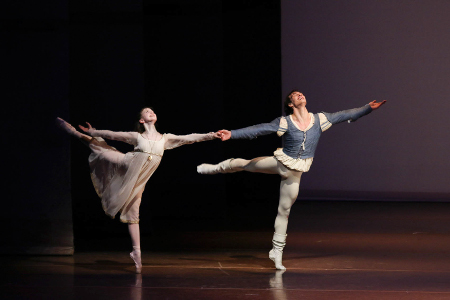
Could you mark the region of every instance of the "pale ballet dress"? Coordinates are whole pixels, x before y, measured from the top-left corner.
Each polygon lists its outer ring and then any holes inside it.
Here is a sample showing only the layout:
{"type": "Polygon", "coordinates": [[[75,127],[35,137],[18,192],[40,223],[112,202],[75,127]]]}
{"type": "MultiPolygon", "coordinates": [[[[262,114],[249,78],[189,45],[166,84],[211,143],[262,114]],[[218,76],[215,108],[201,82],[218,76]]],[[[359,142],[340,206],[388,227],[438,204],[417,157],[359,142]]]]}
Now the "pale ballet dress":
{"type": "Polygon", "coordinates": [[[194,134],[179,136],[171,134],[163,134],[161,139],[154,141],[146,139],[140,134],[136,132],[116,132],[105,130],[100,130],[90,129],[89,133],[93,138],[89,145],[92,151],[89,157],[89,162],[91,173],[91,178],[95,189],[98,195],[102,200],[102,205],[106,214],[112,218],[119,212],[121,212],[120,221],[126,223],[139,223],[139,209],[141,198],[147,182],[158,167],[160,163],[165,150],[175,148],[183,145],[214,139],[214,133],[202,134],[194,134]],[[134,151],[125,154],[108,145],[103,138],[122,141],[135,146],[134,151]]]}

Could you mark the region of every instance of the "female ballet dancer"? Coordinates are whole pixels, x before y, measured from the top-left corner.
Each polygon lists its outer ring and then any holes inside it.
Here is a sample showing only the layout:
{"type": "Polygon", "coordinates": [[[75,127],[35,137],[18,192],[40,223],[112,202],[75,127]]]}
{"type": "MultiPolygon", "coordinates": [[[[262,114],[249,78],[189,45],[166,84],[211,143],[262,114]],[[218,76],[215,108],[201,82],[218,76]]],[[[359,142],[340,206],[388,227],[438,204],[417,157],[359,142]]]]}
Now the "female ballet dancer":
{"type": "Polygon", "coordinates": [[[161,161],[164,151],[188,144],[220,138],[219,133],[193,134],[179,136],[172,134],[160,134],[155,127],[157,117],[151,108],[143,108],[139,114],[137,125],[137,132],[115,132],[107,130],[97,130],[86,122],[88,127],[79,126],[87,135],[78,131],[71,125],[62,119],[57,117],[58,125],[67,132],[76,137],[89,146],[92,152],[89,157],[91,176],[96,192],[101,199],[103,208],[106,214],[112,218],[120,211],[120,222],[128,223],[133,249],[129,256],[135,261],[136,273],[141,273],[142,264],[141,259],[139,221],[139,208],[142,196],[146,183],[158,167],[161,161]],[[103,138],[125,142],[134,146],[134,151],[125,154],[108,145],[103,138]]]}
{"type": "Polygon", "coordinates": [[[231,131],[225,130],[219,130],[222,141],[230,139],[252,139],[258,136],[277,132],[277,135],[283,138],[284,148],[277,149],[272,157],[259,157],[251,160],[239,159],[228,159],[215,165],[207,164],[202,164],[197,167],[198,173],[203,174],[231,173],[241,171],[255,172],[273,174],[279,174],[281,178],[280,193],[278,212],[275,222],[275,230],[272,241],[273,247],[269,254],[269,258],[274,261],[276,268],[282,270],[286,269],[282,264],[282,253],[286,243],[288,218],[291,208],[298,196],[301,173],[309,171],[321,133],[325,131],[335,124],[345,121],[353,122],[384,104],[386,100],[377,103],[375,100],[360,108],[331,113],[324,112],[315,114],[309,113],[306,107],[307,102],[305,96],[297,90],[293,90],[285,97],[284,106],[287,116],[280,117],[270,122],[231,131]]]}

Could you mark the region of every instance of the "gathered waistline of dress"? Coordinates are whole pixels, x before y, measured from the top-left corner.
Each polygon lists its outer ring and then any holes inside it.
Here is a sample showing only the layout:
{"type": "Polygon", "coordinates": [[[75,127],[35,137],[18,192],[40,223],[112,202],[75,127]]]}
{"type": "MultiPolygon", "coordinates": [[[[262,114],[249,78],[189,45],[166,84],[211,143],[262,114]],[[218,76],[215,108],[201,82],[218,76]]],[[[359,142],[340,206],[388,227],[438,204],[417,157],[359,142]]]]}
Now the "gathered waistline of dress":
{"type": "Polygon", "coordinates": [[[145,153],[151,155],[155,155],[161,157],[163,156],[160,154],[152,153],[147,151],[139,150],[141,149],[136,149],[132,152],[140,152],[145,153]]]}

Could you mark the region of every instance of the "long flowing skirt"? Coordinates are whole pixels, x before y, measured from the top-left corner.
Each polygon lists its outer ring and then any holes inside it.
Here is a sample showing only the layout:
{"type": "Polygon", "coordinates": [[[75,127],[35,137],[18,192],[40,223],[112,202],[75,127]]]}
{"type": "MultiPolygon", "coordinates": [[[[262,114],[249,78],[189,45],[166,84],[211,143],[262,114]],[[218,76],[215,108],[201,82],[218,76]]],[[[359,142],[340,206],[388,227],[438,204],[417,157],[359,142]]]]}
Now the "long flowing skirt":
{"type": "Polygon", "coordinates": [[[92,152],[89,157],[89,162],[92,182],[98,195],[102,200],[102,205],[106,214],[113,218],[120,210],[121,214],[121,221],[128,223],[136,223],[139,221],[138,216],[138,211],[141,198],[146,183],[159,166],[162,157],[155,156],[150,160],[148,159],[149,155],[141,152],[129,152],[125,154],[110,146],[101,138],[96,137],[92,139],[89,145],[92,152]]]}

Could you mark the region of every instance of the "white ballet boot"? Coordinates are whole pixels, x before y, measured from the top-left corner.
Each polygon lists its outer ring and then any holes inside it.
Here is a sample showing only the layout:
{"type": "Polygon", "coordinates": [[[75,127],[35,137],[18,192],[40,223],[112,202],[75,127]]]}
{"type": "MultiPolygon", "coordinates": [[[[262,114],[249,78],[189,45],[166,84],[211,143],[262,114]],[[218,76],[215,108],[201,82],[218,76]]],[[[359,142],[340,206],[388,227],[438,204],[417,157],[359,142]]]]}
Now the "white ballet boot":
{"type": "Polygon", "coordinates": [[[211,175],[221,173],[230,173],[237,172],[237,171],[232,169],[231,164],[230,164],[233,159],[233,158],[226,160],[215,165],[209,164],[202,164],[198,166],[197,167],[197,172],[201,174],[206,174],[211,175]]]}
{"type": "Polygon", "coordinates": [[[286,270],[286,269],[282,264],[282,260],[283,250],[286,244],[286,239],[287,235],[285,235],[274,233],[273,240],[272,239],[273,248],[269,253],[269,258],[273,261],[274,261],[276,269],[281,270],[286,270]]]}
{"type": "Polygon", "coordinates": [[[130,254],[130,256],[133,260],[135,264],[136,269],[136,273],[139,274],[141,273],[142,268],[141,255],[141,251],[139,247],[135,246],[133,246],[133,250],[130,254]]]}

